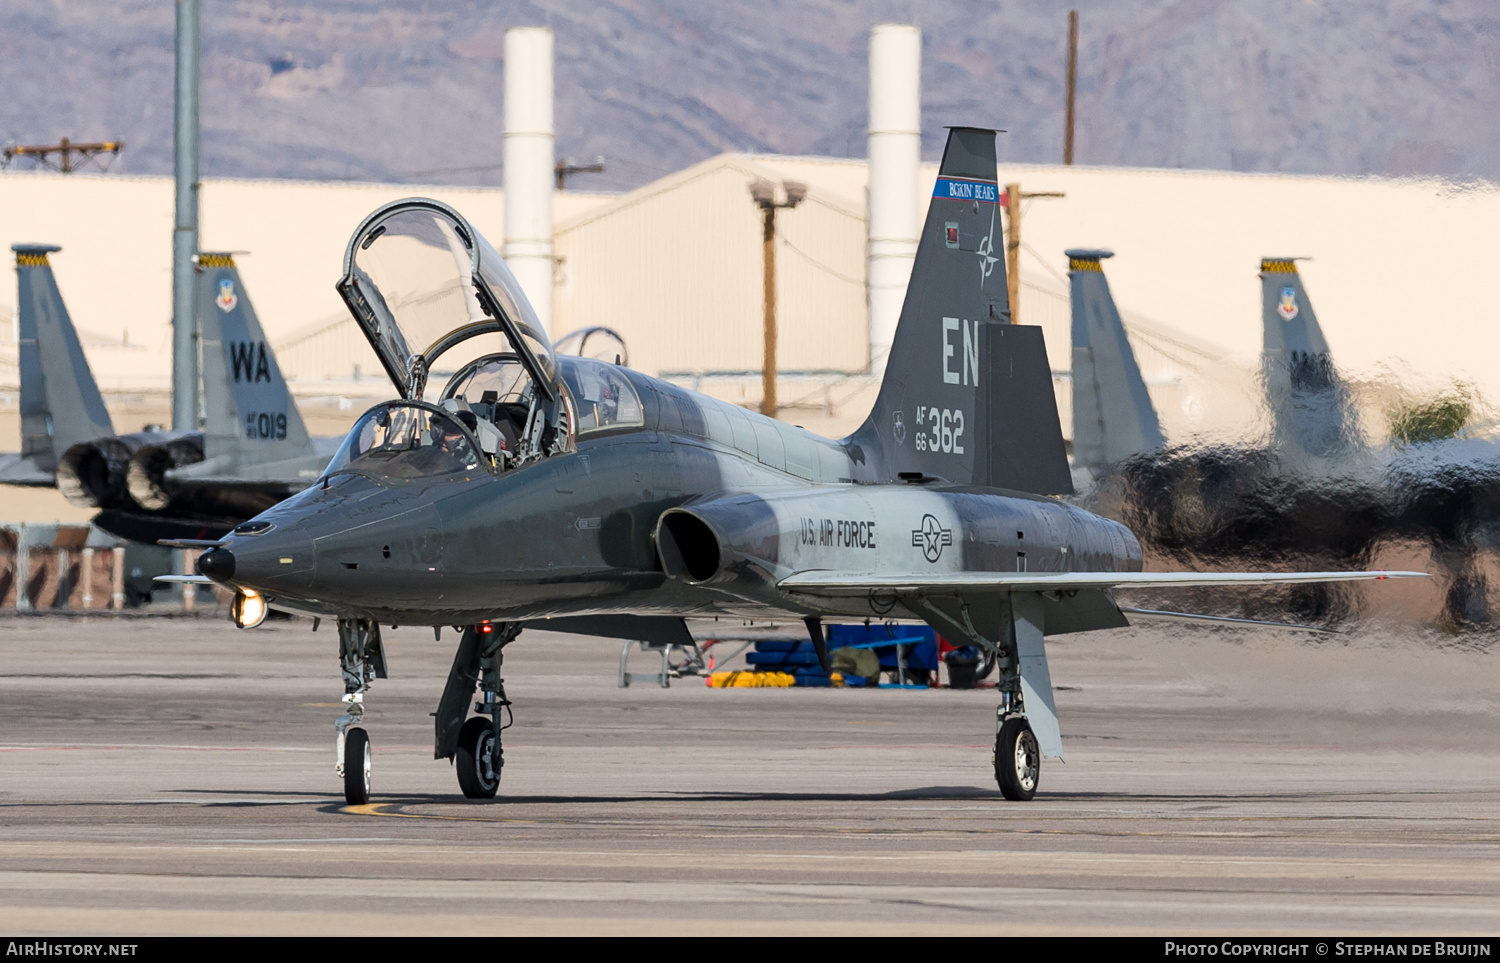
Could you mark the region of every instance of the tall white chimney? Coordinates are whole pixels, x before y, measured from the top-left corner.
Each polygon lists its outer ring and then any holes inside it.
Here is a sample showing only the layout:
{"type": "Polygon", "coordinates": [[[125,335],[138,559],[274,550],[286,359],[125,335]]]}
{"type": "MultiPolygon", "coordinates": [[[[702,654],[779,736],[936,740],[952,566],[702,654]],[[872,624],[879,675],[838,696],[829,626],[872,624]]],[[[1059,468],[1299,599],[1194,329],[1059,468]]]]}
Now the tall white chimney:
{"type": "Polygon", "coordinates": [[[505,238],[502,253],[545,328],[550,329],[552,312],[553,252],[552,196],[554,171],[553,66],[553,33],[549,27],[520,27],[505,31],[504,148],[505,238]]]}
{"type": "Polygon", "coordinates": [[[918,184],[920,149],[920,29],[914,25],[885,23],[873,26],[870,37],[868,239],[867,287],[869,310],[869,334],[872,371],[883,371],[898,323],[918,244],[918,184]]]}

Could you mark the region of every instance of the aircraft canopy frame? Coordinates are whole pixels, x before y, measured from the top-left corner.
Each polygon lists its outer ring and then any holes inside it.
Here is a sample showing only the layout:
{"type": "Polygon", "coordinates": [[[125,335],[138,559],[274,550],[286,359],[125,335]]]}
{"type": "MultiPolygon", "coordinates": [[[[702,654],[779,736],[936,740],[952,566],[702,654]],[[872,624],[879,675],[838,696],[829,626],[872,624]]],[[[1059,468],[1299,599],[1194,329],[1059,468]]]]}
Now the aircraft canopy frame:
{"type": "Polygon", "coordinates": [[[459,343],[489,333],[502,333],[549,403],[560,396],[555,352],[544,328],[518,282],[494,247],[455,209],[428,198],[409,198],[385,204],[366,217],[350,238],[337,288],[403,399],[420,400],[432,362],[459,343]]]}

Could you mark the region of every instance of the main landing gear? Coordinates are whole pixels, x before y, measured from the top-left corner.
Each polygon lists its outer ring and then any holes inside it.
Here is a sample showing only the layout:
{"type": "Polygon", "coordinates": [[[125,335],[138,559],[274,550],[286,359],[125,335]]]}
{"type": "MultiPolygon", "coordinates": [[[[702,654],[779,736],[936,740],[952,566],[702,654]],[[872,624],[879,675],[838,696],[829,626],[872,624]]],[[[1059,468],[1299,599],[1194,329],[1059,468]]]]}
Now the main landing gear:
{"type": "Polygon", "coordinates": [[[501,733],[511,725],[510,702],[506,697],[500,672],[503,660],[502,648],[520,635],[521,623],[483,623],[465,628],[435,717],[435,758],[448,758],[454,762],[460,787],[466,797],[476,799],[492,799],[497,793],[504,763],[501,733]],[[467,719],[469,701],[478,685],[479,699],[472,707],[479,715],[467,719]]]}
{"type": "Polygon", "coordinates": [[[1024,697],[1018,667],[1019,659],[1012,639],[1005,639],[994,656],[994,663],[1001,670],[998,683],[1001,699],[996,716],[997,732],[993,758],[995,777],[1004,798],[1013,801],[1028,801],[1034,798],[1038,785],[1042,757],[1038,742],[1025,713],[1024,697]]]}
{"type": "Polygon", "coordinates": [[[364,695],[373,679],[387,677],[385,657],[378,624],[364,619],[339,619],[338,624],[340,659],[345,691],[342,701],[346,708],[345,713],[336,719],[336,773],[343,779],[346,805],[363,805],[369,801],[371,779],[371,751],[368,733],[361,725],[364,711],[364,695]]]}

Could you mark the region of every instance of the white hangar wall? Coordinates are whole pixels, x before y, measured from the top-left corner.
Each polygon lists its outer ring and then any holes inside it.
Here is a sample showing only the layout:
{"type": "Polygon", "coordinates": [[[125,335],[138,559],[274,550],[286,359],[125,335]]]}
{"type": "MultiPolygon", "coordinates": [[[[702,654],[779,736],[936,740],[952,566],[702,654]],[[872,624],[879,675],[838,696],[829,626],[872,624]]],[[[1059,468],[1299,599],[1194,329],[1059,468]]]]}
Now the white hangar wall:
{"type": "MultiPolygon", "coordinates": [[[[1492,401],[1500,401],[1500,367],[1489,363],[1500,347],[1500,327],[1494,323],[1490,277],[1500,251],[1500,189],[1488,183],[1460,184],[1421,179],[1341,178],[1083,167],[1001,165],[1000,182],[1066,196],[1023,201],[1020,319],[1045,328],[1065,425],[1070,421],[1066,248],[1103,246],[1117,252],[1104,266],[1170,438],[1195,432],[1243,434],[1260,416],[1256,375],[1261,338],[1259,260],[1264,256],[1308,256],[1301,270],[1338,365],[1346,374],[1373,387],[1366,400],[1390,397],[1390,383],[1429,388],[1455,379],[1470,382],[1492,401]]],[[[759,219],[746,187],[758,176],[807,182],[808,202],[779,216],[780,368],[855,372],[866,340],[863,290],[846,279],[863,278],[864,161],[724,154],[559,225],[559,330],[599,322],[619,327],[631,345],[633,363],[650,372],[758,371],[761,321],[759,219]],[[806,229],[823,211],[839,211],[818,230],[806,229]]],[[[923,212],[937,171],[924,164],[917,196],[923,212]]]]}
{"type": "MultiPolygon", "coordinates": [[[[1260,341],[1258,262],[1265,255],[1312,256],[1301,271],[1340,368],[1365,379],[1389,370],[1417,382],[1470,381],[1491,401],[1500,400],[1500,328],[1493,316],[1492,274],[1500,249],[1500,190],[1487,183],[1457,185],[1431,180],[1348,179],[1107,168],[1002,165],[1000,177],[1029,191],[1063,191],[1067,197],[1024,202],[1021,319],[1045,327],[1066,425],[1069,399],[1065,247],[1101,246],[1118,254],[1104,265],[1170,437],[1193,431],[1241,430],[1256,411],[1254,372],[1260,341]]],[[[619,328],[641,370],[700,378],[739,372],[743,403],[757,399],[762,307],[759,214],[746,189],[756,177],[807,182],[808,200],[778,214],[779,367],[828,384],[788,384],[787,398],[839,395],[856,422],[864,403],[859,376],[868,348],[864,288],[866,167],[863,161],[725,154],[624,195],[556,194],[555,335],[594,323],[619,328]]],[[[498,244],[505,204],[501,192],[384,184],[209,180],[202,189],[203,248],[250,252],[238,261],[263,323],[300,391],[382,392],[379,369],[333,291],[347,237],[363,216],[384,201],[419,193],[452,203],[498,244]],[[365,376],[363,389],[351,382],[356,364],[365,376]]],[[[65,248],[52,263],[104,390],[164,390],[169,382],[171,183],[169,179],[11,172],[0,175],[0,244],[49,241],[65,248]]],[[[0,336],[0,384],[15,385],[13,329],[0,336]]],[[[924,209],[936,168],[925,164],[914,202],[924,209]]],[[[0,313],[12,315],[14,284],[0,287],[0,313]]]]}
{"type": "MultiPolygon", "coordinates": [[[[558,334],[594,323],[618,329],[630,347],[632,366],[651,373],[759,372],[763,355],[763,254],[761,213],[750,197],[748,185],[757,180],[797,180],[789,171],[806,165],[779,164],[769,158],[723,154],[596,208],[557,226],[553,332],[558,334]]],[[[777,211],[776,263],[779,370],[859,372],[867,367],[868,347],[865,293],[865,219],[862,192],[852,198],[820,181],[797,207],[777,211]]],[[[842,164],[820,165],[840,175],[842,164]]]]}
{"type": "MultiPolygon", "coordinates": [[[[165,390],[171,382],[171,238],[173,226],[172,178],[26,172],[0,173],[0,255],[13,265],[10,245],[19,242],[53,243],[64,249],[50,258],[62,293],[103,390],[165,390]]],[[[498,245],[503,231],[504,199],[500,190],[361,183],[206,179],[200,191],[201,250],[245,252],[236,260],[268,338],[279,348],[293,341],[304,344],[303,352],[278,352],[287,375],[304,380],[348,379],[355,364],[376,375],[370,390],[380,390],[379,364],[355,329],[334,289],[347,240],[363,217],[385,202],[411,196],[429,196],[454,206],[498,245]],[[321,341],[308,336],[332,326],[346,328],[321,341]]],[[[15,386],[15,328],[7,324],[0,339],[0,384],[15,386]]],[[[600,195],[568,192],[555,195],[556,216],[568,217],[603,200],[600,195]]],[[[13,319],[16,291],[14,281],[0,286],[0,318],[13,319]]]]}

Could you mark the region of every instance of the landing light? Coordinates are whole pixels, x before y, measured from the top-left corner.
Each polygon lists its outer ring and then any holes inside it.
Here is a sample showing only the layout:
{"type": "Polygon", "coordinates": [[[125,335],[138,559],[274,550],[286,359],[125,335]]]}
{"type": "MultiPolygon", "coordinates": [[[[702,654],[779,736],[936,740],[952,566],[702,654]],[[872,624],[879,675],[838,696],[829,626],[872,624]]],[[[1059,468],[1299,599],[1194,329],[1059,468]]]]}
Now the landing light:
{"type": "Polygon", "coordinates": [[[231,619],[238,627],[244,629],[256,627],[264,621],[268,611],[264,598],[254,591],[246,589],[236,594],[231,606],[231,619]]]}

